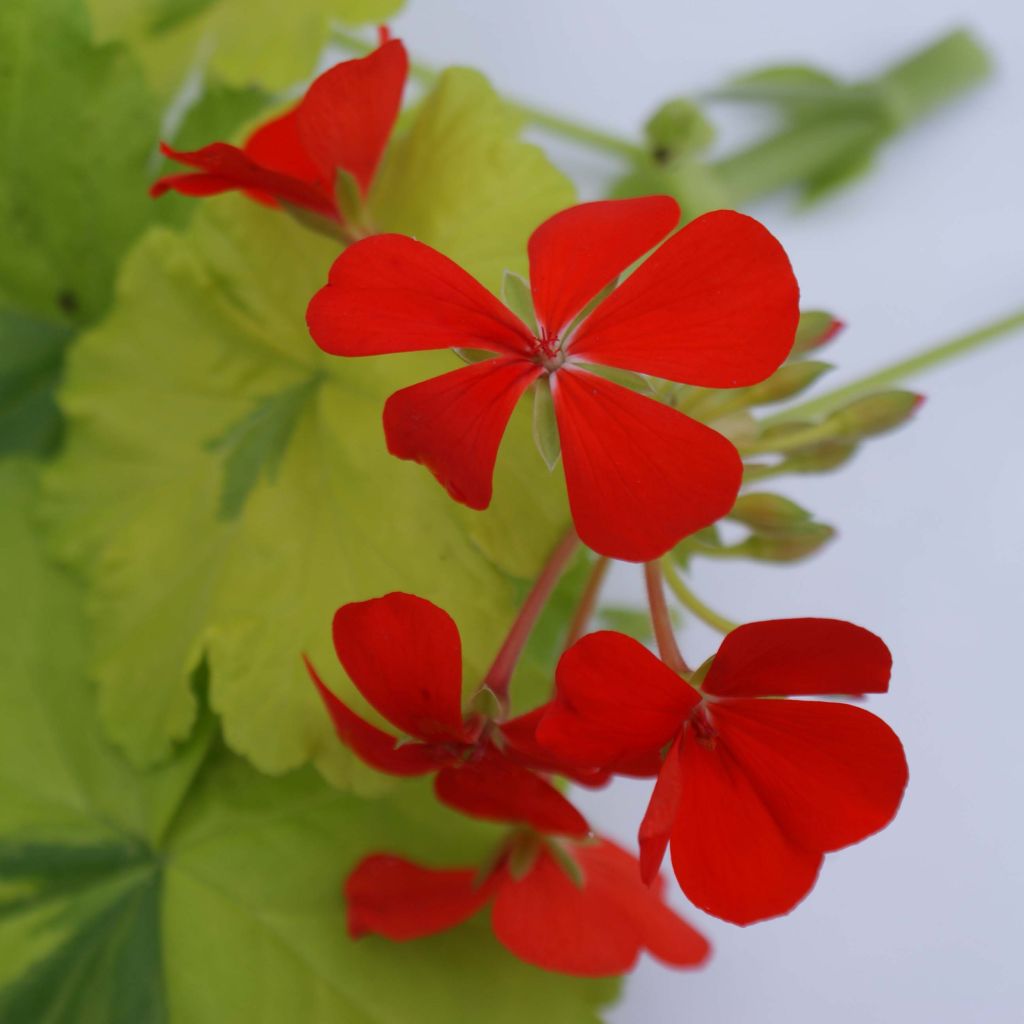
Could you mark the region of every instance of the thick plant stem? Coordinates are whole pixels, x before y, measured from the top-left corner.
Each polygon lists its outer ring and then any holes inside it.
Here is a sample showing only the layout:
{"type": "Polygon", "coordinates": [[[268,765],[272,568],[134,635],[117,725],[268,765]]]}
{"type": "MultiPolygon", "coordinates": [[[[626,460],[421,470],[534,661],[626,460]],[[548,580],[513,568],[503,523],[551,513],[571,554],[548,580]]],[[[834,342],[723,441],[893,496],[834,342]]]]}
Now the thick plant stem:
{"type": "Polygon", "coordinates": [[[687,588],[680,575],[667,558],[662,560],[661,565],[665,579],[673,593],[680,603],[700,619],[713,628],[724,634],[729,633],[739,625],[709,608],[687,588]]]}
{"type": "Polygon", "coordinates": [[[1011,315],[906,358],[819,397],[785,409],[762,420],[765,425],[786,421],[810,419],[827,414],[861,396],[898,383],[912,376],[934,368],[999,339],[1017,330],[1024,329],[1024,310],[1019,310],[1011,315]]]}
{"type": "Polygon", "coordinates": [[[575,531],[571,526],[552,552],[533,585],[480,687],[480,691],[489,690],[503,706],[507,706],[509,684],[517,663],[531,631],[570,559],[575,553],[580,542],[575,531]]]}
{"type": "Polygon", "coordinates": [[[662,660],[667,666],[680,675],[688,675],[691,671],[681,653],[677,644],[665,597],[661,568],[658,562],[646,562],[643,567],[652,624],[659,653],[662,660]]]}
{"type": "Polygon", "coordinates": [[[583,635],[594,612],[604,580],[610,567],[610,559],[604,556],[599,556],[592,569],[587,583],[567,632],[565,647],[570,647],[583,635]]]}

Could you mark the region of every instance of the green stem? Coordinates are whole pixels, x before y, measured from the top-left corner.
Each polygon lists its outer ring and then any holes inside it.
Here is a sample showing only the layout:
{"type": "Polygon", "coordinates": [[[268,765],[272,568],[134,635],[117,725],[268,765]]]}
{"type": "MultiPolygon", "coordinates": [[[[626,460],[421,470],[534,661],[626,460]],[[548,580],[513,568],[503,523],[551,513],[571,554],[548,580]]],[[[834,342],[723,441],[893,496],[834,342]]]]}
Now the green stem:
{"type": "Polygon", "coordinates": [[[751,455],[789,452],[835,438],[839,432],[839,428],[833,423],[821,423],[768,439],[745,442],[735,442],[737,448],[743,456],[751,455]]]}
{"type": "Polygon", "coordinates": [[[875,372],[809,401],[790,407],[761,421],[764,426],[792,420],[812,419],[833,411],[860,396],[900,382],[908,377],[930,370],[1024,327],[1024,308],[1004,318],[889,365],[875,372]]]}
{"type": "MultiPolygon", "coordinates": [[[[644,157],[646,153],[645,147],[593,126],[576,121],[519,101],[506,100],[506,105],[524,119],[537,127],[575,142],[634,160],[644,157]]],[[[333,40],[349,51],[363,56],[376,48],[376,44],[366,42],[358,36],[335,26],[332,31],[333,40]]],[[[411,62],[410,67],[410,77],[428,86],[437,81],[439,71],[417,62],[411,62]]]]}
{"type": "Polygon", "coordinates": [[[737,628],[738,624],[721,615],[708,607],[691,591],[685,585],[680,574],[676,570],[667,555],[660,563],[664,578],[672,592],[682,605],[707,624],[725,635],[737,628]]]}

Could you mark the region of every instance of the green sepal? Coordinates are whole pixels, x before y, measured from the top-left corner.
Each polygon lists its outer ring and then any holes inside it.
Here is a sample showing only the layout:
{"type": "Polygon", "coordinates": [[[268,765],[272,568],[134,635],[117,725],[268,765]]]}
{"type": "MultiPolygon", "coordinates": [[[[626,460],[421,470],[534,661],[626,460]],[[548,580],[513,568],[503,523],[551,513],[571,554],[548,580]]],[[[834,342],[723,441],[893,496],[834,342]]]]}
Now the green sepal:
{"type": "Polygon", "coordinates": [[[582,890],[585,884],[585,876],[579,863],[574,859],[566,848],[558,840],[549,840],[546,844],[547,849],[560,868],[569,878],[575,887],[582,890]]]}
{"type": "Polygon", "coordinates": [[[784,532],[754,533],[744,541],[725,550],[730,556],[750,558],[761,561],[780,562],[791,562],[801,560],[815,553],[835,536],[835,529],[826,524],[812,521],[793,525],[784,532]]]}
{"type": "Polygon", "coordinates": [[[787,473],[806,474],[829,472],[848,462],[856,453],[858,446],[855,441],[835,439],[821,442],[802,450],[787,455],[782,464],[782,471],[787,473]]]}
{"type": "Polygon", "coordinates": [[[509,874],[517,881],[521,881],[526,878],[536,861],[541,849],[541,839],[534,833],[525,831],[516,837],[509,848],[505,864],[509,874]]]}
{"type": "Polygon", "coordinates": [[[560,440],[549,375],[545,374],[533,383],[533,436],[536,447],[550,472],[557,466],[561,454],[560,440]]]}
{"type": "Polygon", "coordinates": [[[666,400],[656,393],[653,380],[639,373],[614,367],[592,364],[586,364],[587,371],[630,390],[648,397],[658,397],[660,401],[666,400]]]}
{"type": "Polygon", "coordinates": [[[862,397],[828,416],[824,423],[834,425],[838,437],[855,439],[873,436],[887,432],[901,426],[910,419],[922,402],[922,395],[905,390],[893,389],[862,397]]]}
{"type": "Polygon", "coordinates": [[[539,334],[538,330],[530,285],[524,277],[506,268],[502,283],[502,298],[504,303],[527,327],[535,337],[539,334]]]}

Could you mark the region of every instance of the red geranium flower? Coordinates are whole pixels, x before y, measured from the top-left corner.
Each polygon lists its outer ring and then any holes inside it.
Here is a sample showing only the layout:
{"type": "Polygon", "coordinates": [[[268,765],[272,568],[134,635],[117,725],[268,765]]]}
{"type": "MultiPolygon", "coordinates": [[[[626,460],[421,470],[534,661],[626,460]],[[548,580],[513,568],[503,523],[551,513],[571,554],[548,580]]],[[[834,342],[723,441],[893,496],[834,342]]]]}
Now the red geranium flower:
{"type": "MultiPolygon", "coordinates": [[[[421,597],[393,592],[383,597],[341,607],[334,616],[333,635],[337,654],[348,675],[363,697],[385,718],[413,740],[409,743],[381,730],[356,715],[324,685],[307,659],[308,669],[331,716],[339,739],[369,765],[390,775],[413,776],[436,772],[435,791],[441,801],[465,813],[488,819],[527,824],[542,831],[582,837],[590,832],[586,820],[560,792],[523,762],[533,759],[514,756],[515,722],[508,723],[508,731],[478,715],[463,718],[461,641],[455,623],[447,613],[421,597]]],[[[550,763],[536,763],[537,769],[546,770],[550,763]]]]}
{"type": "Polygon", "coordinates": [[[334,220],[343,220],[336,196],[336,181],[339,168],[351,174],[365,199],[400,107],[408,66],[407,54],[400,40],[384,40],[379,48],[366,57],[339,63],[314,80],[297,106],[254,131],[242,149],[220,141],[191,152],[178,152],[162,142],[161,149],[168,157],[198,169],[198,173],[173,174],[157,180],[150,191],[154,198],[171,189],[190,196],[204,196],[240,189],[263,203],[293,205],[334,220]]]}
{"type": "Polygon", "coordinates": [[[394,393],[384,408],[384,426],[390,453],[425,464],[455,499],[479,510],[489,506],[497,450],[515,404],[533,382],[547,376],[552,389],[570,505],[579,536],[596,552],[625,560],[648,561],[729,511],[739,488],[743,468],[734,446],[718,433],[672,409],[584,369],[585,363],[609,366],[703,387],[744,387],[766,378],[782,363],[791,348],[798,319],[798,289],[784,251],[762,225],[738,213],[720,211],[700,217],[675,234],[577,325],[576,317],[599,292],[675,228],[680,214],[676,203],[666,196],[582,204],[558,213],[540,226],[529,239],[531,288],[539,329],[536,333],[456,264],[426,245],[400,235],[379,235],[350,246],[332,266],[328,284],[311,300],[306,319],[315,342],[330,354],[354,356],[448,348],[485,350],[496,356],[394,393]]]}
{"type": "Polygon", "coordinates": [[[670,840],[674,872],[686,896],[705,911],[741,925],[788,912],[814,885],[824,853],[852,844],[883,828],[894,817],[908,779],[901,741],[883,721],[861,708],[832,702],[764,699],[777,696],[885,693],[892,660],[884,643],[869,631],[842,621],[812,618],[757,622],[741,626],[726,636],[698,692],[640,644],[620,634],[602,631],[585,637],[564,654],[557,671],[557,695],[538,726],[537,739],[567,763],[615,766],[617,761],[668,747],[640,833],[642,876],[654,876],[670,840]]]}
{"type": "Polygon", "coordinates": [[[483,879],[476,868],[441,870],[425,868],[397,856],[377,854],[363,860],[347,879],[344,890],[348,905],[348,928],[353,939],[372,932],[399,942],[426,936],[455,927],[492,902],[491,923],[496,938],[521,960],[549,970],[590,977],[620,974],[630,969],[644,948],[664,963],[682,968],[703,964],[711,950],[706,940],[662,902],[660,881],[652,890],[640,882],[635,858],[607,840],[584,844],[568,843],[553,847],[537,836],[516,836],[483,879]]]}

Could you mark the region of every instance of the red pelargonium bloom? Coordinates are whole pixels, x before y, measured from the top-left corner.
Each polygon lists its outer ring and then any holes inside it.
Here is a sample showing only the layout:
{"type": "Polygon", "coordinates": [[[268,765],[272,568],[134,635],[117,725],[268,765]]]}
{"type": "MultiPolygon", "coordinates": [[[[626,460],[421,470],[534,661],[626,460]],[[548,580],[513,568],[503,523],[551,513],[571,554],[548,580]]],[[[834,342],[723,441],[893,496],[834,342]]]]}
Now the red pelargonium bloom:
{"type": "Polygon", "coordinates": [[[477,716],[463,717],[461,640],[455,623],[446,612],[424,599],[404,593],[392,593],[383,597],[342,606],[333,619],[333,636],[338,657],[356,688],[375,709],[413,741],[407,742],[372,725],[354,713],[325,686],[307,659],[306,665],[332,718],[338,737],[367,764],[390,775],[413,776],[436,772],[435,790],[439,800],[465,813],[493,820],[527,824],[541,831],[581,837],[589,833],[587,822],[565,797],[529,765],[547,771],[550,763],[514,756],[515,722],[510,722],[507,736],[502,727],[477,716]]]}
{"type": "Polygon", "coordinates": [[[564,844],[555,849],[535,836],[519,836],[509,845],[484,879],[476,868],[441,870],[424,868],[397,856],[375,854],[360,863],[345,882],[349,931],[354,939],[371,932],[399,942],[426,936],[454,927],[492,902],[491,923],[496,938],[521,960],[549,970],[590,977],[620,974],[630,969],[643,949],[670,966],[691,967],[704,963],[711,949],[705,939],[662,902],[660,881],[652,890],[640,882],[635,858],[605,839],[592,844],[564,844]]]}
{"type": "Polygon", "coordinates": [[[862,628],[837,620],[807,618],[758,622],[741,626],[726,636],[698,692],[640,644],[618,633],[600,632],[586,636],[564,654],[557,669],[557,694],[537,728],[537,740],[566,762],[614,767],[621,759],[668,748],[640,832],[640,861],[645,879],[654,876],[670,840],[674,872],[684,893],[704,911],[741,925],[788,912],[814,885],[824,853],[852,844],[883,828],[895,815],[907,781],[907,766],[900,740],[882,720],[860,708],[834,702],[765,699],[777,697],[886,692],[892,659],[882,640],[862,628]]]}
{"type": "Polygon", "coordinates": [[[674,234],[578,324],[577,315],[610,283],[673,230],[679,220],[679,206],[668,196],[586,203],[556,214],[535,230],[529,241],[531,290],[539,329],[536,333],[449,258],[419,242],[400,235],[380,235],[352,245],[334,262],[327,285],[310,302],[306,321],[319,347],[338,356],[362,356],[453,347],[493,352],[492,357],[394,393],[384,408],[384,427],[390,453],[425,464],[455,499],[479,510],[489,506],[496,454],[514,406],[531,384],[546,376],[551,384],[571,512],[581,539],[598,553],[631,561],[650,560],[730,510],[740,485],[742,466],[734,445],[713,430],[664,405],[583,368],[590,363],[706,387],[737,387],[762,381],[784,361],[792,345],[798,318],[798,289],[784,250],[766,229],[749,217],[724,210],[704,215],[674,234]]]}
{"type": "Polygon", "coordinates": [[[156,181],[149,192],[155,197],[171,189],[190,196],[207,196],[241,188],[261,203],[294,205],[334,220],[343,220],[336,196],[336,182],[339,169],[351,174],[365,200],[398,113],[408,69],[408,59],[402,42],[386,39],[379,48],[365,57],[336,64],[313,81],[296,107],[258,128],[241,149],[221,141],[190,152],[177,151],[162,143],[161,148],[166,156],[197,169],[195,173],[172,174],[156,181]]]}

